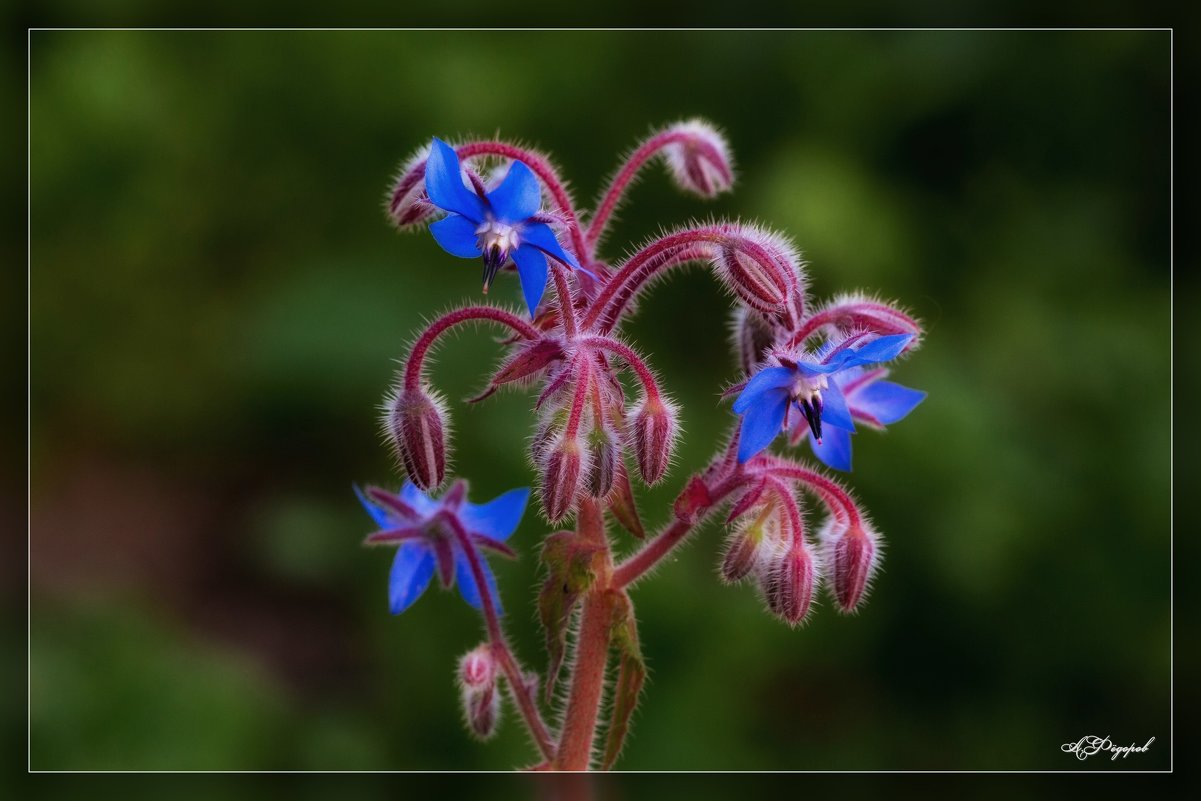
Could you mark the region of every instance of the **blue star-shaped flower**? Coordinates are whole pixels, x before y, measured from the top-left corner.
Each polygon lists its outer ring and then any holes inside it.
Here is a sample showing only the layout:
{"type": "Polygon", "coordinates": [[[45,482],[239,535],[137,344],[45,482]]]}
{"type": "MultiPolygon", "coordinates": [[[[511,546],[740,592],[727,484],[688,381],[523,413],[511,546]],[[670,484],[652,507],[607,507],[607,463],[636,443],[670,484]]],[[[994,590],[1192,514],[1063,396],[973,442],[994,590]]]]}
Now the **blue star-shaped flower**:
{"type": "Polygon", "coordinates": [[[541,202],[541,191],[536,177],[523,162],[513,161],[502,184],[488,193],[477,180],[473,189],[465,185],[459,159],[454,149],[435,137],[426,163],[425,188],[431,203],[450,214],[429,227],[439,245],[450,254],[462,258],[484,258],[483,285],[486,293],[496,273],[511,256],[516,265],[526,303],[532,317],[543,295],[548,276],[547,255],[573,268],[581,269],[575,257],[563,249],[549,225],[538,218],[541,202]]]}
{"type": "MultiPolygon", "coordinates": [[[[857,366],[840,372],[831,379],[842,393],[853,420],[879,430],[904,418],[926,398],[928,393],[885,380],[889,370],[882,368],[867,370],[857,366]]],[[[818,440],[799,416],[793,427],[793,445],[803,436],[807,437],[815,455],[829,467],[843,471],[851,471],[851,437],[854,432],[833,426],[824,427],[822,440],[818,440]]]]}
{"type": "MultiPolygon", "coordinates": [[[[748,381],[733,405],[733,412],[744,415],[740,432],[738,460],[743,463],[767,447],[786,424],[789,410],[794,407],[802,414],[818,447],[824,447],[823,429],[854,432],[853,416],[839,385],[839,373],[863,366],[892,360],[901,353],[913,338],[912,333],[878,337],[861,345],[856,341],[824,349],[825,353],[793,359],[777,356],[778,366],[765,367],[748,381]]],[[[847,437],[845,463],[849,469],[849,436],[847,437]]]]}
{"type": "MultiPolygon", "coordinates": [[[[513,557],[514,553],[504,542],[516,529],[524,512],[529,494],[529,488],[514,489],[481,506],[466,501],[466,483],[457,481],[439,500],[430,499],[408,481],[398,494],[370,486],[365,492],[356,489],[359,499],[381,529],[367,538],[367,544],[398,544],[388,586],[392,614],[401,614],[424,593],[437,571],[445,588],[457,580],[460,593],[469,606],[479,609],[482,603],[480,591],[459,535],[465,536],[473,545],[513,557]]],[[[499,615],[501,607],[494,576],[481,554],[479,560],[489,593],[499,615]]]]}

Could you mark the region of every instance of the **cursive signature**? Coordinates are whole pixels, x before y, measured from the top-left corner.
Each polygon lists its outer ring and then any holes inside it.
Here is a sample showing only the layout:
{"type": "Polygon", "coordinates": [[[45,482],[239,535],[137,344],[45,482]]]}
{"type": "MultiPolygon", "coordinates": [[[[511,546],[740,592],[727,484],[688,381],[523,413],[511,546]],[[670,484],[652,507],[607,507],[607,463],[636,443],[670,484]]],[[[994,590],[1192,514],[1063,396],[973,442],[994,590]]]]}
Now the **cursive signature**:
{"type": "Polygon", "coordinates": [[[1126,757],[1132,753],[1144,753],[1148,750],[1156,738],[1152,737],[1142,746],[1133,743],[1127,746],[1117,745],[1107,736],[1088,735],[1075,742],[1066,743],[1061,746],[1061,750],[1066,753],[1075,754],[1077,759],[1082,761],[1100,752],[1112,752],[1111,761],[1126,757]]]}

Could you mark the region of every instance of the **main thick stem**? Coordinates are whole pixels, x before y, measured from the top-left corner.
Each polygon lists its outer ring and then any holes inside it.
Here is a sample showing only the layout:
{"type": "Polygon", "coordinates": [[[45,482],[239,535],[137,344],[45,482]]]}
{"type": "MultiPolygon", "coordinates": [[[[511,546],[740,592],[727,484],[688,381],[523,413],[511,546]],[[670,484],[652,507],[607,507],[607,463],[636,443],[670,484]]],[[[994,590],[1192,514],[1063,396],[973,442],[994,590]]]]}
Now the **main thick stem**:
{"type": "Polygon", "coordinates": [[[608,592],[611,564],[599,503],[591,498],[580,501],[577,528],[578,535],[590,542],[603,545],[603,562],[593,583],[583,601],[575,649],[575,656],[562,733],[554,763],[556,769],[574,771],[587,770],[590,765],[599,717],[612,628],[610,596],[608,592]]]}

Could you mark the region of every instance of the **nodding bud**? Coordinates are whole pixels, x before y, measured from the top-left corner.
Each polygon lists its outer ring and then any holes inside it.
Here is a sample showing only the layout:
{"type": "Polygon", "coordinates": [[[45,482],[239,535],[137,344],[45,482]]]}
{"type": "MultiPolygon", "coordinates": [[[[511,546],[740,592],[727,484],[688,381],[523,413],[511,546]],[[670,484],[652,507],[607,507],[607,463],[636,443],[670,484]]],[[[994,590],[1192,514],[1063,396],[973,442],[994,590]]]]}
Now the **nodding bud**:
{"type": "Polygon", "coordinates": [[[793,627],[802,624],[810,611],[815,587],[819,578],[818,566],[812,552],[799,537],[788,545],[767,556],[759,570],[761,586],[770,611],[779,618],[793,627]]]}
{"type": "Polygon", "coordinates": [[[759,565],[766,537],[764,529],[765,523],[761,521],[752,521],[748,524],[740,525],[729,534],[720,570],[722,579],[727,583],[737,583],[752,573],[759,565]]]}
{"type": "Polygon", "coordinates": [[[609,494],[614,482],[620,458],[618,439],[615,432],[607,426],[601,425],[593,429],[587,436],[589,456],[589,467],[587,484],[589,493],[596,498],[603,498],[609,494]]]}
{"type": "Polygon", "coordinates": [[[572,509],[580,488],[582,476],[587,474],[589,466],[585,462],[588,453],[579,437],[571,437],[561,434],[548,442],[542,456],[542,474],[540,491],[544,513],[551,522],[558,522],[572,509]]]}
{"type": "Polygon", "coordinates": [[[676,124],[663,133],[677,140],[664,147],[664,156],[674,180],[681,189],[707,198],[711,198],[730,189],[734,179],[729,148],[723,136],[711,125],[697,119],[676,124]]]}
{"type": "Polygon", "coordinates": [[[501,711],[501,698],[497,686],[498,671],[494,656],[488,645],[482,644],[463,657],[459,662],[458,677],[463,711],[468,728],[476,737],[486,740],[495,734],[501,711]]]}
{"type": "Polygon", "coordinates": [[[430,203],[425,191],[424,177],[429,148],[425,146],[408,160],[399,171],[387,196],[386,208],[388,216],[398,228],[405,229],[421,225],[437,213],[437,208],[430,203]]]}
{"type": "Polygon", "coordinates": [[[748,376],[752,375],[761,363],[766,353],[774,345],[776,333],[771,324],[757,311],[740,306],[736,308],[733,326],[733,342],[743,373],[748,376]]]}
{"type": "Polygon", "coordinates": [[[445,443],[446,431],[443,419],[443,413],[437,402],[421,389],[401,389],[390,402],[385,419],[385,427],[410,480],[421,489],[427,491],[437,487],[444,481],[446,464],[445,443]]]}
{"type": "Polygon", "coordinates": [[[495,683],[497,672],[497,664],[491,648],[486,644],[481,644],[460,659],[458,676],[462,687],[478,690],[495,683]]]}
{"type": "Polygon", "coordinates": [[[653,485],[664,477],[673,454],[677,432],[676,410],[673,404],[660,396],[644,396],[630,417],[631,438],[635,446],[635,452],[641,476],[646,483],[653,485]]]}
{"type": "Polygon", "coordinates": [[[880,552],[877,533],[862,525],[835,527],[832,523],[826,525],[822,535],[826,563],[834,594],[839,610],[844,613],[855,612],[866,596],[878,565],[880,552]]]}
{"type": "Polygon", "coordinates": [[[749,252],[732,244],[722,247],[716,263],[720,274],[730,289],[751,308],[767,314],[779,314],[786,302],[793,284],[786,272],[786,266],[767,255],[766,251],[758,247],[751,248],[749,252]]]}

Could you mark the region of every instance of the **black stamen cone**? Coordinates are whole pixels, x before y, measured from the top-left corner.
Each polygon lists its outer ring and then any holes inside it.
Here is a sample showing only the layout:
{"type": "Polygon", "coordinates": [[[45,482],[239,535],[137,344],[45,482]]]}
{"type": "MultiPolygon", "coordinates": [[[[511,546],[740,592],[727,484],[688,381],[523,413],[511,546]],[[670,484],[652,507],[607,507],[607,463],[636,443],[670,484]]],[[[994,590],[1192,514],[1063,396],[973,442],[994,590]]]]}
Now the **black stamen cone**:
{"type": "Polygon", "coordinates": [[[483,287],[485,294],[497,272],[506,260],[507,254],[503,253],[499,246],[492,246],[484,251],[483,256],[483,287]]]}
{"type": "Polygon", "coordinates": [[[800,404],[803,413],[816,440],[820,442],[822,438],[821,413],[822,405],[820,399],[815,399],[813,403],[808,400],[802,400],[800,404]]]}

